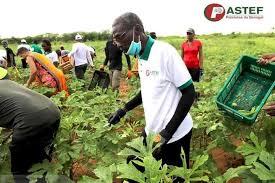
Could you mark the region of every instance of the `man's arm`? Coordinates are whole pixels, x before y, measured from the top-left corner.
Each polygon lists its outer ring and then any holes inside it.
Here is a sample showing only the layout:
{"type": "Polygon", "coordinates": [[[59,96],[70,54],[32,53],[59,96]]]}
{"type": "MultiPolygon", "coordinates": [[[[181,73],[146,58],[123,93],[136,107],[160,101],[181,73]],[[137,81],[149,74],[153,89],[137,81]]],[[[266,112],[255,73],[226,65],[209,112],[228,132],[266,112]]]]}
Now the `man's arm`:
{"type": "Polygon", "coordinates": [[[164,137],[167,142],[171,139],[173,135],[181,124],[183,120],[184,120],[190,109],[194,101],[195,97],[195,91],[194,86],[191,82],[191,84],[185,88],[180,90],[182,94],[182,96],[179,102],[175,112],[172,118],[165,128],[160,133],[161,136],[164,137]]]}
{"type": "Polygon", "coordinates": [[[14,60],[15,62],[13,54],[11,53],[9,53],[10,62],[12,66],[16,66],[14,60]]]}
{"type": "Polygon", "coordinates": [[[77,51],[77,47],[74,45],[73,44],[71,52],[68,53],[69,58],[70,57],[73,57],[76,51],[77,51]]]}
{"type": "Polygon", "coordinates": [[[86,56],[88,64],[91,64],[89,65],[93,66],[93,63],[91,55],[89,50],[87,48],[86,50],[86,56]]]}
{"type": "Polygon", "coordinates": [[[271,58],[275,57],[275,53],[273,54],[265,54],[261,56],[261,58],[266,59],[273,59],[271,58]]]}
{"type": "Polygon", "coordinates": [[[113,114],[109,117],[108,122],[110,124],[115,124],[119,122],[120,120],[126,113],[127,112],[133,109],[142,103],[142,101],[141,92],[139,92],[134,98],[125,105],[123,109],[119,109],[113,114]]]}
{"type": "Polygon", "coordinates": [[[128,66],[128,70],[131,70],[131,61],[129,55],[127,55],[125,54],[126,59],[128,66]]]}
{"type": "Polygon", "coordinates": [[[105,49],[104,48],[105,54],[105,60],[103,64],[105,67],[107,65],[109,60],[109,55],[108,44],[107,42],[105,49]]]}
{"type": "Polygon", "coordinates": [[[133,109],[142,104],[142,99],[141,90],[134,98],[127,103],[125,105],[123,111],[124,109],[126,113],[127,112],[133,109]]]}
{"type": "Polygon", "coordinates": [[[35,65],[34,61],[32,57],[27,57],[27,62],[30,68],[30,75],[28,80],[26,84],[28,88],[30,86],[33,81],[35,81],[36,76],[37,72],[37,69],[35,65]]]}
{"type": "Polygon", "coordinates": [[[59,62],[58,56],[56,52],[54,50],[53,55],[53,62],[59,62]]]}

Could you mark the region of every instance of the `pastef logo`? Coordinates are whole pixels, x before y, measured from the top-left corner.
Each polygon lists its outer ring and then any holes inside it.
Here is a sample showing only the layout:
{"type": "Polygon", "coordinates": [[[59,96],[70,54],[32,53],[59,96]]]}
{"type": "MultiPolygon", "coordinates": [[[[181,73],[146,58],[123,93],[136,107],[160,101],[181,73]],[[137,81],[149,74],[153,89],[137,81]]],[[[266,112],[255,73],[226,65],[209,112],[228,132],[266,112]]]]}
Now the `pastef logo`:
{"type": "Polygon", "coordinates": [[[213,21],[215,22],[220,20],[224,17],[225,13],[225,9],[222,5],[218,4],[210,4],[205,8],[204,12],[205,16],[208,20],[213,21]]]}
{"type": "Polygon", "coordinates": [[[159,75],[159,72],[158,71],[154,71],[146,70],[146,75],[147,77],[151,76],[155,76],[159,75]]]}
{"type": "Polygon", "coordinates": [[[219,4],[215,3],[211,4],[210,4],[205,8],[204,13],[205,17],[210,21],[215,22],[222,20],[223,18],[230,19],[237,19],[241,20],[242,19],[246,20],[251,19],[259,19],[257,20],[263,19],[263,14],[264,8],[261,6],[242,6],[230,7],[232,6],[226,7],[226,8],[219,4]]]}

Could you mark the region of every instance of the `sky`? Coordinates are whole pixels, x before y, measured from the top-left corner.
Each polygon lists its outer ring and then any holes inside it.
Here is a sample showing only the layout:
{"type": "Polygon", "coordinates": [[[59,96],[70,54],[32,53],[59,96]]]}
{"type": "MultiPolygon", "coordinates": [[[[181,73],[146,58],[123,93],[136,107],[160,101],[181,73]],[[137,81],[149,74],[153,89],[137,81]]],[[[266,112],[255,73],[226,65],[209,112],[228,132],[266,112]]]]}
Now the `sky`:
{"type": "Polygon", "coordinates": [[[274,0],[157,0],[137,0],[135,1],[127,0],[48,0],[44,1],[38,0],[0,0],[1,13],[0,38],[32,36],[45,33],[67,33],[81,31],[89,32],[96,31],[111,30],[112,23],[116,17],[126,12],[133,12],[137,14],[143,22],[146,31],[152,31],[156,32],[158,36],[177,35],[181,36],[185,34],[186,30],[190,27],[194,28],[197,34],[203,34],[220,33],[227,34],[233,32],[271,32],[273,27],[275,27],[274,10],[274,0]],[[212,22],[206,19],[204,15],[204,8],[211,3],[216,3],[221,4],[226,10],[228,7],[259,6],[264,7],[262,15],[265,17],[259,20],[257,19],[250,19],[246,20],[240,19],[228,19],[224,18],[217,22],[212,22]]]}

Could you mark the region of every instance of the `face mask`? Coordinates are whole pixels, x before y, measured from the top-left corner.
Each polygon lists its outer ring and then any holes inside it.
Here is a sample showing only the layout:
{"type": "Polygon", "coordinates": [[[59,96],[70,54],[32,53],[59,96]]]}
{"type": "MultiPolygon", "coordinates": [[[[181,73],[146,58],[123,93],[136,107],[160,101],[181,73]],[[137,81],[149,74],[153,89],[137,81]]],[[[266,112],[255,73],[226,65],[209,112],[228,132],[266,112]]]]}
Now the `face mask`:
{"type": "Polygon", "coordinates": [[[128,50],[126,54],[132,56],[136,55],[138,56],[140,52],[142,47],[141,45],[140,36],[139,37],[139,42],[136,43],[134,40],[134,34],[135,30],[133,30],[133,41],[132,41],[128,50]]]}

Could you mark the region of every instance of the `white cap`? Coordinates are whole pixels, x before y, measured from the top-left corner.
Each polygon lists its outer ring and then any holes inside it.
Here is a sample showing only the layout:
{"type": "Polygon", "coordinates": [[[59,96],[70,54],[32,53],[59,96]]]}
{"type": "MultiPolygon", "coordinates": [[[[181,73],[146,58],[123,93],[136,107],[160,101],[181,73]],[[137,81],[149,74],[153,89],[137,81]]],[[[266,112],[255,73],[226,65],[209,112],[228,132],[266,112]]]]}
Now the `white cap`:
{"type": "Polygon", "coordinates": [[[82,36],[78,34],[75,36],[75,40],[80,41],[78,40],[82,40],[82,36]]]}
{"type": "Polygon", "coordinates": [[[21,43],[27,43],[27,42],[24,38],[23,40],[22,38],[21,43]]]}

